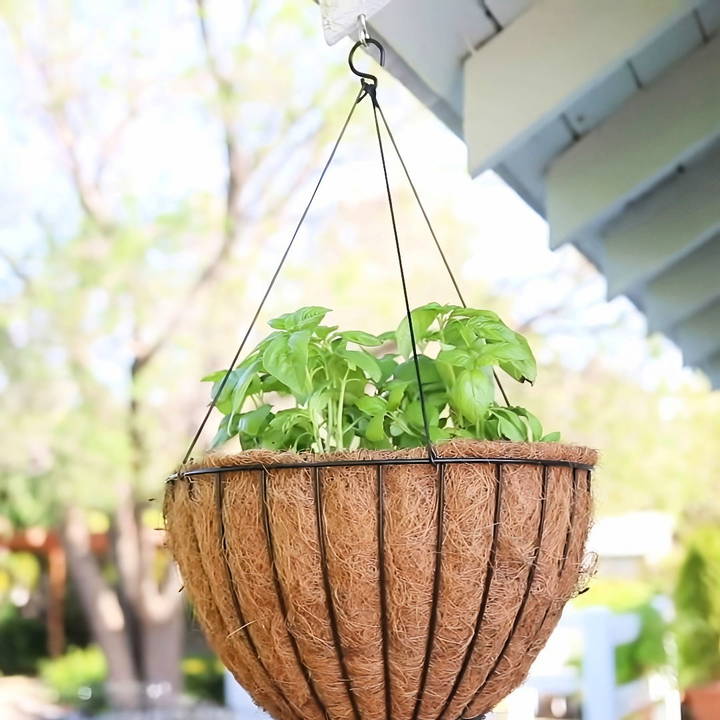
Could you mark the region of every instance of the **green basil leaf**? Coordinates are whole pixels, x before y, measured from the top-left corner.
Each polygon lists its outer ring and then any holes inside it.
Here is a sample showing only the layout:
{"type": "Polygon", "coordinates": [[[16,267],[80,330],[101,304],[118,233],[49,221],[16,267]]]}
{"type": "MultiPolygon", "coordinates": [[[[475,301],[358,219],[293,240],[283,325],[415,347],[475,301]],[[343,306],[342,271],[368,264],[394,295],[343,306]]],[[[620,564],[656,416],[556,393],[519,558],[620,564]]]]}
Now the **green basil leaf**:
{"type": "Polygon", "coordinates": [[[454,348],[452,349],[442,350],[437,357],[437,362],[446,364],[454,367],[467,368],[472,365],[473,355],[468,350],[460,348],[454,348]]]}
{"type": "Polygon", "coordinates": [[[442,333],[442,342],[447,345],[459,348],[468,348],[477,340],[477,336],[466,319],[451,319],[446,323],[442,333]]]}
{"type": "Polygon", "coordinates": [[[216,380],[211,389],[211,398],[215,398],[215,405],[221,413],[226,415],[232,413],[232,397],[235,388],[244,371],[243,365],[247,360],[241,366],[237,367],[230,372],[226,381],[224,381],[224,377],[216,380]]]}
{"type": "Polygon", "coordinates": [[[520,335],[516,333],[516,346],[522,351],[519,357],[499,362],[499,366],[512,377],[519,382],[528,382],[533,383],[537,375],[537,364],[531,349],[526,339],[520,335]]]}
{"type": "MultiPolygon", "coordinates": [[[[422,406],[419,399],[408,404],[404,411],[408,424],[413,428],[424,434],[424,421],[422,411],[422,406]]],[[[426,401],[426,411],[428,418],[428,424],[431,428],[437,425],[438,419],[438,408],[426,401]]]]}
{"type": "Polygon", "coordinates": [[[256,379],[258,371],[260,367],[260,360],[256,359],[248,365],[241,366],[237,369],[238,373],[235,379],[235,385],[232,391],[232,404],[230,412],[231,417],[240,411],[248,395],[248,390],[252,382],[256,379]]]}
{"type": "Polygon", "coordinates": [[[408,381],[394,380],[385,387],[388,391],[387,404],[387,409],[390,411],[396,410],[400,406],[406,390],[410,384],[408,381]]]}
{"type": "Polygon", "coordinates": [[[499,431],[506,439],[519,442],[533,441],[533,432],[529,422],[528,413],[524,408],[514,407],[494,407],[491,412],[498,417],[499,425],[499,431]]]}
{"type": "Polygon", "coordinates": [[[325,339],[333,332],[338,329],[338,325],[332,326],[326,326],[320,325],[313,329],[315,336],[321,339],[325,339]]]}
{"type": "Polygon", "coordinates": [[[210,444],[210,450],[215,450],[229,440],[232,436],[228,430],[229,426],[230,416],[226,415],[220,423],[218,430],[210,444]]]}
{"type": "Polygon", "coordinates": [[[481,345],[472,355],[475,366],[486,366],[497,365],[503,362],[523,362],[528,360],[527,354],[521,347],[513,343],[502,342],[481,345]]]}
{"type": "Polygon", "coordinates": [[[537,367],[534,359],[525,361],[501,361],[498,363],[501,369],[514,379],[521,383],[526,382],[533,384],[537,375],[537,367]]]}
{"type": "Polygon", "coordinates": [[[468,326],[477,337],[487,340],[489,342],[513,342],[516,338],[517,334],[499,319],[489,321],[481,317],[473,317],[466,321],[468,326]]]}
{"type": "Polygon", "coordinates": [[[272,375],[264,374],[260,379],[260,391],[264,393],[276,392],[282,395],[287,395],[291,393],[290,389],[283,383],[272,375]]]}
{"type": "Polygon", "coordinates": [[[289,388],[293,395],[302,401],[307,393],[307,377],[305,364],[299,365],[300,359],[305,358],[307,361],[307,335],[298,337],[299,333],[291,335],[282,335],[274,339],[265,350],[262,356],[263,367],[267,372],[289,388]]]}
{"type": "Polygon", "coordinates": [[[463,370],[458,374],[456,382],[449,390],[450,405],[465,418],[472,423],[477,422],[482,419],[494,397],[492,381],[483,369],[479,369],[473,370],[463,370]]]}
{"type": "Polygon", "coordinates": [[[440,378],[443,383],[445,388],[449,389],[455,384],[456,370],[453,365],[446,363],[439,359],[437,359],[435,365],[440,378]]]}
{"type": "Polygon", "coordinates": [[[386,411],[387,403],[383,398],[376,396],[369,396],[365,395],[357,400],[355,404],[363,413],[374,416],[377,415],[382,414],[386,411]]]}
{"type": "Polygon", "coordinates": [[[530,429],[530,441],[540,441],[543,435],[542,425],[537,417],[526,409],[518,407],[519,408],[515,408],[518,414],[524,416],[530,429]]]}
{"type": "Polygon", "coordinates": [[[390,434],[395,437],[398,437],[404,433],[411,433],[411,429],[403,417],[399,413],[395,413],[392,417],[392,420],[390,426],[390,434]]]}
{"type": "Polygon", "coordinates": [[[541,439],[542,442],[560,442],[561,438],[560,432],[555,431],[544,435],[541,439]]]}
{"type": "MultiPolygon", "coordinates": [[[[430,384],[441,383],[441,378],[436,365],[436,361],[429,357],[424,355],[418,355],[418,362],[420,373],[420,377],[424,388],[430,384]]],[[[417,374],[414,360],[411,358],[398,366],[395,372],[395,379],[408,382],[417,387],[417,374]]]]}
{"type": "Polygon", "coordinates": [[[396,360],[397,356],[393,354],[386,354],[377,359],[377,360],[381,370],[381,377],[379,382],[382,383],[386,382],[395,372],[398,366],[396,360]]]}
{"type": "Polygon", "coordinates": [[[527,434],[515,424],[505,417],[499,417],[499,431],[505,439],[515,442],[523,442],[527,441],[527,434]]]}
{"type": "MultiPolygon", "coordinates": [[[[436,303],[432,303],[416,309],[411,312],[411,316],[416,344],[418,353],[420,352],[420,347],[426,339],[430,327],[438,316],[443,311],[443,307],[436,303]]],[[[406,316],[402,321],[396,331],[396,340],[399,352],[403,356],[407,358],[412,358],[413,350],[408,321],[406,316]]]]}
{"type": "Polygon", "coordinates": [[[380,367],[376,358],[365,351],[349,350],[345,348],[338,349],[338,354],[345,359],[351,370],[357,367],[364,371],[368,377],[376,382],[380,380],[382,373],[380,367]]]}
{"type": "Polygon", "coordinates": [[[365,396],[367,383],[367,379],[360,369],[354,372],[354,376],[349,377],[345,385],[345,394],[346,404],[351,405],[360,398],[365,396]]]}
{"type": "Polygon", "coordinates": [[[288,338],[288,348],[291,360],[294,363],[300,386],[307,392],[307,371],[308,363],[309,345],[312,333],[308,330],[300,330],[292,333],[288,338]]]}
{"type": "Polygon", "coordinates": [[[268,403],[251,411],[237,415],[236,420],[235,429],[237,434],[253,437],[258,436],[262,430],[272,418],[271,407],[268,403]]]}
{"type": "Polygon", "coordinates": [[[326,408],[331,399],[330,393],[325,391],[315,391],[308,397],[307,406],[311,414],[319,414],[326,410],[326,408]]]}
{"type": "Polygon", "coordinates": [[[442,428],[434,425],[430,427],[430,439],[432,443],[437,443],[445,441],[451,439],[453,435],[450,429],[442,428]]]}
{"type": "Polygon", "coordinates": [[[473,438],[476,436],[471,432],[465,428],[457,427],[451,427],[446,429],[451,438],[459,437],[460,438],[473,438]]]}
{"type": "Polygon", "coordinates": [[[376,336],[366,332],[360,331],[343,331],[337,335],[348,342],[352,342],[362,346],[371,347],[379,346],[383,344],[382,340],[376,336]]]}
{"type": "Polygon", "coordinates": [[[491,440],[498,440],[502,438],[499,428],[499,418],[492,416],[485,418],[483,425],[484,435],[485,438],[491,440]]]}
{"type": "Polygon", "coordinates": [[[313,329],[317,327],[331,310],[320,306],[309,306],[301,308],[294,312],[285,314],[270,321],[269,325],[274,328],[282,330],[293,331],[307,329],[313,329]]]}
{"type": "Polygon", "coordinates": [[[453,306],[451,313],[451,318],[470,318],[479,319],[483,321],[496,322],[502,322],[499,316],[492,311],[465,307],[453,306]]]}
{"type": "Polygon", "coordinates": [[[385,417],[384,413],[382,413],[372,417],[368,423],[365,432],[365,437],[372,443],[379,443],[386,440],[387,436],[384,427],[384,421],[385,417]]]}

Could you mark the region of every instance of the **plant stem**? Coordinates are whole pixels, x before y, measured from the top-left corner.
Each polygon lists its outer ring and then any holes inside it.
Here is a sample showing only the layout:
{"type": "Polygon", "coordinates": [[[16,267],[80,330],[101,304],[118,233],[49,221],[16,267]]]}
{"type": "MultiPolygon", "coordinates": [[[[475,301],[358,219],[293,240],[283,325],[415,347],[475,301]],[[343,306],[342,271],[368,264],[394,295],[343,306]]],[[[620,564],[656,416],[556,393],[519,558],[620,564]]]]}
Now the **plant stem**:
{"type": "Polygon", "coordinates": [[[344,398],[349,370],[347,370],[343,378],[340,390],[338,404],[337,431],[336,439],[337,451],[343,448],[343,429],[342,425],[343,421],[344,398]]]}

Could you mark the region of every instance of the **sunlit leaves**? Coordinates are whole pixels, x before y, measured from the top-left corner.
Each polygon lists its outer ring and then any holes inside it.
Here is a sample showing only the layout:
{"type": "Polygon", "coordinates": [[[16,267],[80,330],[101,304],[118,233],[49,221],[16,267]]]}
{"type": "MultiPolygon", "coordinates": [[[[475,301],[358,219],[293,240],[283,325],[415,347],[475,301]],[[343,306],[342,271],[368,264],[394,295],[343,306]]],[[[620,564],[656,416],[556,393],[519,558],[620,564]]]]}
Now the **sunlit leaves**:
{"type": "Polygon", "coordinates": [[[330,309],[317,306],[304,307],[292,313],[285,314],[270,321],[269,325],[274,328],[282,330],[291,331],[316,328],[321,322],[330,309]]]}
{"type": "Polygon", "coordinates": [[[308,391],[307,370],[308,347],[310,335],[305,331],[280,335],[273,340],[264,351],[262,355],[262,364],[264,371],[288,387],[294,396],[304,399],[308,391]]]}
{"type": "Polygon", "coordinates": [[[453,385],[448,390],[449,401],[454,410],[464,419],[471,423],[477,423],[484,417],[493,398],[493,390],[492,381],[482,369],[462,369],[458,375],[453,385]]]}
{"type": "Polygon", "coordinates": [[[380,346],[383,342],[379,337],[363,331],[346,331],[344,332],[338,333],[338,337],[347,341],[368,347],[380,346]]]}
{"type": "Polygon", "coordinates": [[[494,312],[433,303],[412,311],[414,347],[407,318],[393,331],[375,335],[359,330],[347,331],[321,324],[329,310],[321,306],[306,307],[271,320],[273,330],[225,380],[224,370],[203,378],[213,383],[213,396],[218,393],[217,406],[225,416],[212,445],[216,447],[237,436],[242,447],[326,451],[348,448],[406,448],[425,444],[428,432],[432,443],[462,437],[523,442],[559,440],[557,432],[545,436],[536,417],[523,408],[496,405],[492,370],[498,366],[519,381],[535,380],[535,360],[525,339],[506,326],[494,312]],[[393,343],[398,351],[375,356],[370,350],[393,343]]]}

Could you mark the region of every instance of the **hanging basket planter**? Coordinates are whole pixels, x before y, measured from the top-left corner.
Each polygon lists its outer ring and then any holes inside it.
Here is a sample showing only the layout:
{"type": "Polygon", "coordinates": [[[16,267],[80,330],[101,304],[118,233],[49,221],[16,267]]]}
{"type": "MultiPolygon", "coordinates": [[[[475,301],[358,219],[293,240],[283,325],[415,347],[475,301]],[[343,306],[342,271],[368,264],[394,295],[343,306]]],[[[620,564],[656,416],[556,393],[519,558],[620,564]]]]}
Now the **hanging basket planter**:
{"type": "Polygon", "coordinates": [[[521,683],[578,586],[591,513],[591,473],[597,457],[594,450],[552,442],[559,434],[543,435],[540,422],[525,409],[511,406],[496,369],[521,382],[533,382],[536,366],[528,343],[491,312],[468,308],[420,200],[377,99],[377,77],[356,69],[352,56],[364,43],[385,54],[377,40],[365,36],[350,52],[349,63],[362,85],[309,201],[228,369],[206,377],[213,382],[212,400],[177,473],[168,480],[165,505],[168,544],[179,565],[200,622],[214,650],[258,704],[279,720],[452,720],[482,716],[521,683]],[[274,332],[237,364],[357,106],[367,97],[371,102],[404,300],[405,318],[397,331],[378,335],[320,325],[328,309],[313,305],[270,321],[274,332]],[[381,129],[397,154],[461,305],[431,303],[411,311],[381,129]],[[190,456],[215,406],[225,415],[214,443],[237,437],[247,450],[235,455],[212,454],[194,463],[190,456]],[[365,349],[390,342],[398,350],[380,358],[365,349]],[[323,454],[278,451],[287,447],[334,450],[323,454]],[[293,407],[274,407],[264,395],[274,393],[293,407]],[[493,382],[499,387],[505,406],[495,403],[493,382]],[[423,349],[433,344],[441,349],[433,359],[423,349]],[[244,412],[250,395],[254,409],[244,412]],[[343,447],[412,449],[339,449],[343,447]]]}
{"type": "Polygon", "coordinates": [[[230,456],[212,455],[186,467],[169,483],[165,503],[169,546],[178,562],[201,624],[221,659],[261,707],[280,720],[445,718],[474,717],[485,713],[521,683],[578,584],[591,511],[590,476],[597,455],[590,449],[552,443],[517,443],[462,440],[438,446],[435,462],[429,461],[424,448],[402,451],[357,451],[321,456],[252,451],[230,456]]]}

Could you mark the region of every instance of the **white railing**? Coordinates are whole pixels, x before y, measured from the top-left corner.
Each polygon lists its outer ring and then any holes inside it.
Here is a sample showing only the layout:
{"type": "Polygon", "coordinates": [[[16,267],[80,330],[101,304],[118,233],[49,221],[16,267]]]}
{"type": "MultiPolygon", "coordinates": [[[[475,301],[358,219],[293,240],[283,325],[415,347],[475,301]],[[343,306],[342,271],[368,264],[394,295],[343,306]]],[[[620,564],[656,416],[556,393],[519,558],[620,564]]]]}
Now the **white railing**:
{"type": "Polygon", "coordinates": [[[634,712],[650,709],[652,720],[680,720],[680,695],[672,678],[659,673],[654,673],[630,683],[618,687],[615,675],[615,647],[635,640],[640,630],[640,618],[633,614],[617,614],[601,606],[579,611],[567,610],[547,648],[552,653],[553,645],[565,649],[580,637],[583,668],[578,672],[568,668],[555,667],[552,672],[545,674],[544,668],[548,663],[546,651],[538,658],[524,687],[508,700],[507,720],[533,720],[540,694],[566,696],[578,694],[581,698],[583,720],[618,720],[634,712]]]}
{"type": "MultiPolygon", "coordinates": [[[[617,686],[615,674],[615,646],[635,640],[640,630],[640,618],[633,614],[617,614],[605,608],[595,607],[580,611],[566,610],[552,638],[534,666],[525,685],[510,696],[505,703],[503,720],[535,720],[540,695],[581,696],[582,720],[618,720],[634,712],[650,709],[652,720],[680,720],[680,695],[672,679],[658,673],[621,686],[617,686]],[[577,646],[578,654],[582,654],[582,670],[566,667],[568,648],[577,646]]],[[[228,674],[225,681],[226,704],[243,720],[269,720],[267,716],[254,705],[245,692],[228,674]]]]}

